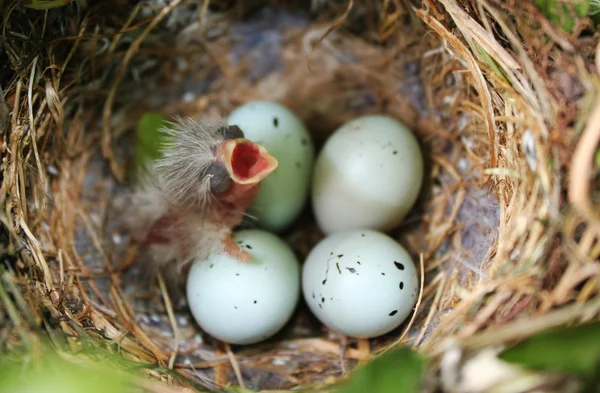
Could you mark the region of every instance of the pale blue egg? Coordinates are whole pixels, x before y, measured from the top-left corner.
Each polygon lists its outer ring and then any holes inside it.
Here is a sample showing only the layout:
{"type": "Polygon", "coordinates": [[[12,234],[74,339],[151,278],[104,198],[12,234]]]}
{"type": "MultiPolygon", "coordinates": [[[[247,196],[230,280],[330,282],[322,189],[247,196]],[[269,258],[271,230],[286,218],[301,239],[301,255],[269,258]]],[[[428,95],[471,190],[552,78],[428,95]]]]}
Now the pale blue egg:
{"type": "Polygon", "coordinates": [[[249,214],[256,217],[259,227],[276,232],[285,229],[296,219],[302,210],[307,200],[314,157],[314,146],[310,135],[305,125],[294,113],[278,103],[263,101],[255,101],[244,105],[233,111],[228,118],[229,125],[236,125],[240,127],[247,139],[262,144],[278,161],[278,168],[261,182],[261,188],[254,202],[249,210],[249,214]]]}
{"type": "Polygon", "coordinates": [[[291,248],[274,234],[256,229],[235,232],[232,239],[253,257],[249,263],[241,262],[227,254],[215,254],[204,260],[196,260],[191,267],[187,280],[187,301],[192,314],[200,326],[205,332],[222,341],[234,344],[252,344],[266,339],[277,333],[291,318],[300,296],[300,266],[291,248]]]}
{"type": "Polygon", "coordinates": [[[337,232],[323,239],[310,253],[303,266],[302,283],[303,295],[311,311],[320,321],[331,329],[352,337],[367,338],[379,336],[390,332],[406,320],[413,310],[418,298],[419,282],[416,268],[408,252],[392,238],[380,232],[369,229],[360,229],[351,231],[337,232]]]}

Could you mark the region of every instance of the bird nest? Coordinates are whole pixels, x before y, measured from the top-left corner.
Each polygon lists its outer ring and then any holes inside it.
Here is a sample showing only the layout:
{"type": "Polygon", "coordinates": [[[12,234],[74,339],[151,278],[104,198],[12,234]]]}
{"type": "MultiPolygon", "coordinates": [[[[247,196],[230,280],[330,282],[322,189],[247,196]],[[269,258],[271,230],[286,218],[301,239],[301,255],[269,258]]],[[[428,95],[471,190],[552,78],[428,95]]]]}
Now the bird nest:
{"type": "MultiPolygon", "coordinates": [[[[0,129],[2,133],[2,265],[0,285],[0,344],[3,357],[19,359],[47,340],[55,351],[118,362],[149,377],[136,383],[150,391],[178,391],[179,387],[199,390],[238,385],[257,390],[328,386],[377,354],[395,346],[410,346],[431,359],[427,376],[429,388],[468,392],[466,385],[484,389],[498,364],[480,361],[475,369],[468,361],[547,328],[596,318],[600,309],[598,288],[600,216],[594,207],[595,158],[600,110],[595,100],[598,83],[594,54],[598,36],[589,18],[573,16],[569,31],[548,20],[534,4],[498,0],[316,1],[305,3],[150,0],[135,2],[114,0],[98,2],[46,2],[46,11],[29,8],[40,1],[2,2],[0,129]],[[229,347],[202,333],[181,301],[170,297],[162,281],[144,282],[144,267],[122,221],[137,121],[146,112],[162,112],[165,116],[227,114],[235,107],[255,99],[280,101],[306,122],[318,147],[340,125],[362,114],[383,113],[398,118],[413,129],[421,141],[427,162],[425,183],[417,206],[393,234],[413,256],[423,280],[418,303],[410,320],[386,336],[369,340],[352,340],[327,331],[301,304],[292,321],[274,339],[250,346],[229,347]]],[[[308,210],[283,237],[302,260],[322,236],[308,210]]],[[[554,380],[556,392],[565,387],[554,380]]]]}

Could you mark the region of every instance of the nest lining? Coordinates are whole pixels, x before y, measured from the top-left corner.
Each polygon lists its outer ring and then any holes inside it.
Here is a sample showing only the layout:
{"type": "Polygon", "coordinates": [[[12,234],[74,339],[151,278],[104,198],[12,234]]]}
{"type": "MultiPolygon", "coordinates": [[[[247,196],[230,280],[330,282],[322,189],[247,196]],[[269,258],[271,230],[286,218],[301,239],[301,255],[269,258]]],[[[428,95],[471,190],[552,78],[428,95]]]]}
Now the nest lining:
{"type": "MultiPolygon", "coordinates": [[[[355,365],[393,344],[409,345],[437,357],[449,350],[443,339],[451,335],[472,351],[527,336],[533,328],[514,329],[522,319],[540,317],[546,327],[582,318],[584,312],[567,308],[573,303],[587,306],[585,315],[594,315],[599,305],[593,277],[598,273],[596,234],[564,200],[564,179],[575,139],[573,133],[555,134],[561,127],[583,131],[577,116],[591,110],[585,88],[590,89],[593,37],[581,36],[586,27],[582,21],[577,40],[541,41],[543,33],[507,22],[506,14],[520,21],[530,9],[480,1],[476,9],[448,0],[380,10],[361,3],[315,3],[317,10],[281,9],[264,3],[247,15],[238,7],[224,9],[155,1],[113,18],[98,18],[110,8],[86,10],[78,17],[76,5],[35,16],[19,8],[10,8],[4,23],[8,31],[17,31],[20,19],[34,20],[33,26],[49,26],[49,49],[40,52],[33,42],[8,41],[6,55],[17,72],[1,80],[12,113],[4,138],[3,185],[7,251],[20,256],[3,277],[21,289],[25,327],[28,313],[43,322],[28,329],[32,334],[72,335],[81,339],[60,340],[77,352],[90,340],[110,353],[116,350],[129,361],[164,365],[206,389],[236,383],[256,389],[285,389],[334,381],[355,365]],[[384,338],[354,342],[325,331],[302,306],[284,331],[268,342],[233,350],[200,333],[182,302],[173,302],[163,285],[143,281],[143,266],[121,223],[127,165],[132,157],[132,131],[141,113],[157,109],[168,115],[224,114],[252,99],[277,100],[296,112],[308,125],[318,146],[338,126],[363,113],[386,113],[407,123],[418,134],[428,161],[428,176],[418,205],[394,235],[423,266],[425,284],[415,318],[384,338]],[[582,54],[560,57],[567,43],[582,54]],[[515,40],[517,30],[527,38],[523,44],[515,40]],[[68,18],[82,18],[80,25],[69,25],[68,18]],[[451,31],[449,21],[455,23],[459,31],[451,31]]],[[[301,260],[322,237],[308,211],[285,237],[301,260]]],[[[13,351],[23,345],[17,322],[7,317],[4,350],[13,351]]],[[[149,371],[155,379],[170,380],[164,373],[149,371]]],[[[565,38],[551,26],[552,34],[565,38]]]]}

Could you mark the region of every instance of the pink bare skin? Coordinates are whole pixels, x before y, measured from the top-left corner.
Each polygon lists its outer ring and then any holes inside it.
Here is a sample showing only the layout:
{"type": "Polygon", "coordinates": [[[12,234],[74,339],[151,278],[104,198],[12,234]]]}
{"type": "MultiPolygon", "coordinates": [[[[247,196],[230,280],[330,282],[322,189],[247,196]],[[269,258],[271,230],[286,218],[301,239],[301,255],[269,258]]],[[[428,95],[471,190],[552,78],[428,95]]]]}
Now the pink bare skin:
{"type": "MultiPolygon", "coordinates": [[[[252,184],[248,185],[234,184],[228,192],[218,197],[222,203],[218,208],[223,223],[229,228],[233,228],[240,224],[243,218],[243,214],[251,204],[258,192],[259,188],[259,184],[252,184]]],[[[228,232],[222,241],[225,246],[225,252],[234,257],[241,262],[250,262],[251,258],[250,254],[244,250],[232,240],[231,232],[228,232]]]]}
{"type": "Polygon", "coordinates": [[[170,209],[152,224],[142,244],[149,245],[170,245],[176,248],[181,259],[186,260],[193,255],[198,240],[186,229],[190,222],[202,222],[210,224],[209,228],[219,228],[218,232],[225,232],[220,240],[225,252],[240,261],[245,263],[250,262],[252,256],[232,240],[232,230],[241,223],[246,211],[253,201],[257,194],[262,180],[277,167],[277,162],[263,147],[241,139],[224,141],[218,149],[217,160],[225,166],[229,172],[232,182],[230,188],[224,193],[214,194],[210,206],[196,205],[175,207],[170,209]],[[235,150],[240,144],[242,148],[235,150]]]}

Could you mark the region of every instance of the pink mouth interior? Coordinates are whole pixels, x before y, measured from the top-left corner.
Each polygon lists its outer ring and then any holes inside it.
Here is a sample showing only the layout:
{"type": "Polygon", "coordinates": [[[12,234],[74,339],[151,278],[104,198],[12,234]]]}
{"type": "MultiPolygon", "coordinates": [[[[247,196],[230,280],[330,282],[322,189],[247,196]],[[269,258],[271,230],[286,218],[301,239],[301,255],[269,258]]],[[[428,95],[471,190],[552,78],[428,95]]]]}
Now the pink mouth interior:
{"type": "Polygon", "coordinates": [[[250,142],[243,142],[236,145],[231,156],[231,166],[236,177],[241,180],[246,180],[254,177],[269,168],[269,161],[263,157],[257,146],[250,142]]]}

